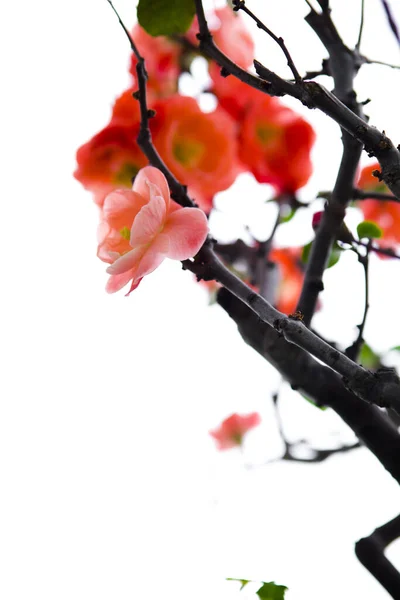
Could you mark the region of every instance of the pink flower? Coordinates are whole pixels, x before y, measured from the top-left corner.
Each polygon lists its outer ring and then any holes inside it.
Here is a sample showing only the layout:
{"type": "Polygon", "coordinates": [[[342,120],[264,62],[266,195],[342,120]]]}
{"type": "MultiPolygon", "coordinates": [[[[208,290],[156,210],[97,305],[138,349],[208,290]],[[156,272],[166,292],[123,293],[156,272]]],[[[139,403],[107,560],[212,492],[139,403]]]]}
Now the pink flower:
{"type": "Polygon", "coordinates": [[[219,427],[209,432],[211,436],[215,439],[219,450],[223,450],[242,445],[243,437],[248,431],[260,424],[261,420],[260,415],[255,412],[247,415],[240,415],[235,413],[223,421],[219,427]]]}
{"type": "Polygon", "coordinates": [[[99,238],[98,255],[103,261],[112,263],[106,271],[111,275],[106,287],[107,291],[111,293],[118,291],[131,280],[131,286],[128,294],[137,287],[144,276],[154,271],[165,258],[184,260],[194,256],[199,251],[207,236],[208,226],[205,214],[198,208],[183,208],[171,199],[168,184],[161,171],[148,165],[140,170],[135,179],[132,190],[119,190],[111,193],[105,199],[102,213],[103,219],[99,227],[99,238]]]}

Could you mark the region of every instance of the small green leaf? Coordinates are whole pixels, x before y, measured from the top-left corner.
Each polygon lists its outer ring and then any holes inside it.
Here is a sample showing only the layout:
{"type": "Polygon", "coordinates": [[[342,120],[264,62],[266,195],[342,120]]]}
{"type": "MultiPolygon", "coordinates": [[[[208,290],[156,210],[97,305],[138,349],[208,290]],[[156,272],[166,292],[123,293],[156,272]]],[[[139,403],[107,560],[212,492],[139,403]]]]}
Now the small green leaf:
{"type": "Polygon", "coordinates": [[[371,221],[362,221],[357,227],[357,234],[360,239],[365,238],[378,238],[382,237],[382,231],[379,226],[375,223],[371,221]]]}
{"type": "Polygon", "coordinates": [[[364,343],[361,349],[359,356],[359,361],[363,367],[367,369],[374,370],[380,367],[381,363],[381,357],[372,350],[368,344],[364,343]]]}
{"type": "Polygon", "coordinates": [[[288,222],[294,217],[296,213],[296,209],[294,208],[292,209],[291,209],[287,212],[286,213],[281,215],[279,220],[280,224],[283,224],[288,222]]]}
{"type": "MultiPolygon", "coordinates": [[[[342,250],[335,242],[329,258],[328,263],[326,268],[330,268],[336,264],[339,260],[341,256],[342,250]]],[[[309,257],[311,249],[312,241],[304,246],[302,252],[301,259],[304,264],[307,264],[309,257]]]]}
{"type": "Polygon", "coordinates": [[[310,242],[304,246],[302,250],[301,259],[304,264],[307,264],[311,248],[312,242],[310,242]]]}
{"type": "Polygon", "coordinates": [[[400,346],[395,346],[389,349],[391,350],[388,351],[393,351],[400,352],[400,346]]]}
{"type": "Polygon", "coordinates": [[[284,600],[285,593],[288,588],[286,586],[278,585],[273,582],[263,583],[262,587],[256,592],[260,599],[265,600],[284,600]]]}
{"type": "Polygon", "coordinates": [[[327,268],[331,268],[333,266],[338,262],[340,258],[342,253],[342,249],[335,243],[333,247],[328,261],[327,268]]]}
{"type": "Polygon", "coordinates": [[[226,578],[227,581],[233,581],[240,582],[241,584],[240,590],[242,590],[247,584],[251,582],[251,580],[240,579],[234,578],[226,578]]]}
{"type": "Polygon", "coordinates": [[[191,0],[139,0],[137,11],[138,22],[151,36],[165,36],[185,33],[190,26],[195,14],[195,3],[191,0]]]}

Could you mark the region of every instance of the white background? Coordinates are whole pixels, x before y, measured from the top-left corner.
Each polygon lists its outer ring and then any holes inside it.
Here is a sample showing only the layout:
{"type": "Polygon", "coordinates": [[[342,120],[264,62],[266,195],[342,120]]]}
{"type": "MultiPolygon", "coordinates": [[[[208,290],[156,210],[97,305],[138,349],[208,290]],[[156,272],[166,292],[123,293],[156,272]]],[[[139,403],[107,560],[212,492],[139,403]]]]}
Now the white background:
{"type": "MultiPolygon", "coordinates": [[[[281,451],[269,397],[280,381],[272,368],[241,342],[234,325],[217,306],[208,307],[206,294],[178,264],[165,264],[127,298],[121,293],[109,297],[104,291],[106,266],[95,257],[97,212],[89,196],[72,177],[76,149],[106,124],[114,98],[128,85],[128,45],[106,0],[56,2],[15,0],[0,8],[2,72],[1,113],[2,192],[1,211],[2,284],[1,339],[3,348],[0,419],[0,597],[5,600],[39,599],[112,600],[171,598],[179,600],[252,598],[253,593],[240,592],[224,577],[243,577],[288,585],[288,600],[333,600],[339,598],[387,598],[386,593],[355,560],[353,543],[399,512],[399,487],[364,448],[321,465],[262,464],[281,451]],[[237,450],[218,454],[207,432],[231,413],[260,411],[264,423],[249,436],[243,456],[237,450]]],[[[322,312],[314,321],[324,333],[348,344],[362,315],[362,274],[355,258],[346,258],[327,275],[322,312]]],[[[301,0],[257,1],[248,2],[287,43],[301,72],[319,67],[325,51],[302,20],[308,8],[301,0]]],[[[368,340],[379,351],[400,343],[396,304],[398,265],[374,260],[368,340]]],[[[399,142],[398,99],[400,73],[384,67],[365,66],[356,83],[361,98],[374,100],[367,108],[372,122],[399,142]]],[[[316,443],[327,444],[335,434],[350,441],[351,435],[334,415],[316,410],[294,393],[284,389],[284,416],[289,435],[311,437],[316,443]]],[[[301,196],[306,200],[332,186],[340,154],[339,130],[323,116],[286,101],[307,116],[319,132],[314,155],[316,174],[301,196]]],[[[218,203],[227,236],[236,234],[239,205],[248,225],[260,220],[267,188],[253,192],[254,184],[249,177],[241,179],[232,194],[221,197],[218,203]]],[[[368,57],[400,63],[400,52],[388,29],[378,0],[366,0],[365,51],[368,57]]],[[[359,2],[332,0],[333,14],[348,44],[356,42],[359,20],[359,2]]],[[[252,28],[258,40],[257,58],[287,77],[285,62],[271,41],[252,28]]],[[[304,211],[280,242],[303,243],[311,239],[310,211],[304,211]]],[[[134,22],[134,6],[127,0],[115,1],[128,25],[134,22]]],[[[398,546],[389,553],[400,564],[398,546]]],[[[357,222],[358,214],[353,211],[348,222],[357,222]]]]}

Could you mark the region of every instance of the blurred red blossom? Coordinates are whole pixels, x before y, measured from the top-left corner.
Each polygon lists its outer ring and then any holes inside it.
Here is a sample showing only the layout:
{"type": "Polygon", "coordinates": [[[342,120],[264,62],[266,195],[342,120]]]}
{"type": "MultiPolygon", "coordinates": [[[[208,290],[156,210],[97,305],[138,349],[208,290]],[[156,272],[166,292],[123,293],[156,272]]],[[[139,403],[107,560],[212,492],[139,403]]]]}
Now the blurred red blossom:
{"type": "Polygon", "coordinates": [[[74,173],[75,178],[87,189],[95,193],[95,202],[101,206],[106,195],[113,190],[119,188],[131,188],[133,177],[138,173],[139,169],[147,164],[147,160],[135,142],[137,134],[137,128],[133,126],[115,125],[111,124],[103,129],[88,142],[81,146],[77,152],[77,167],[74,173]]]}
{"type": "Polygon", "coordinates": [[[177,178],[189,188],[189,193],[206,213],[210,211],[214,195],[218,192],[227,189],[234,181],[240,170],[240,166],[237,157],[237,143],[234,124],[230,117],[220,109],[207,113],[202,112],[196,100],[186,96],[175,95],[166,100],[160,101],[154,105],[157,115],[151,124],[154,144],[168,167],[177,178]]]}
{"type": "Polygon", "coordinates": [[[315,137],[314,131],[310,124],[292,110],[271,100],[266,96],[260,100],[249,105],[242,122],[239,144],[239,155],[242,161],[260,183],[268,183],[274,186],[279,193],[294,192],[306,184],[312,172],[310,153],[315,137]]]}
{"type": "MultiPolygon", "coordinates": [[[[393,201],[387,201],[371,199],[359,201],[358,205],[363,213],[364,219],[376,223],[382,231],[383,236],[379,241],[380,246],[386,247],[400,243],[400,203],[393,201]]],[[[385,184],[372,174],[374,170],[380,170],[380,164],[377,162],[363,168],[360,174],[358,182],[358,187],[367,192],[383,193],[390,194],[390,190],[385,184]]]]}
{"type": "Polygon", "coordinates": [[[277,263],[279,269],[280,275],[275,295],[276,299],[275,304],[278,310],[286,314],[294,313],[300,294],[303,281],[303,272],[301,268],[301,258],[302,248],[280,248],[278,249],[273,249],[270,254],[270,260],[277,263]]]}
{"type": "MultiPolygon", "coordinates": [[[[167,37],[161,36],[154,37],[149,35],[141,26],[137,25],[133,28],[132,37],[140,54],[145,57],[146,61],[145,65],[148,76],[148,89],[150,93],[157,97],[164,97],[176,93],[178,88],[178,80],[180,73],[180,58],[182,51],[182,46],[177,42],[167,37]]],[[[133,53],[129,70],[135,81],[137,76],[136,71],[137,59],[133,53]]]]}
{"type": "Polygon", "coordinates": [[[238,446],[242,445],[244,435],[250,430],[260,424],[261,420],[260,415],[256,412],[245,415],[233,414],[223,421],[219,427],[209,432],[212,437],[216,440],[218,449],[223,450],[229,449],[238,446]]]}

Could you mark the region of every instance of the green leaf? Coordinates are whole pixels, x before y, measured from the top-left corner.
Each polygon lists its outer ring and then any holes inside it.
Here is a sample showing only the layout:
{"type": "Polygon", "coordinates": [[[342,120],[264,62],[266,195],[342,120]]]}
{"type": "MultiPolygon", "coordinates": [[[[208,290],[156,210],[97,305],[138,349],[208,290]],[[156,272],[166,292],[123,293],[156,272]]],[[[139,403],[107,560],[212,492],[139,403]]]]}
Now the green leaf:
{"type": "Polygon", "coordinates": [[[283,224],[288,222],[295,216],[296,212],[296,208],[292,208],[294,209],[291,209],[287,212],[286,213],[281,215],[279,220],[280,224],[283,224]]]}
{"type": "Polygon", "coordinates": [[[310,253],[312,242],[310,242],[304,246],[302,250],[301,259],[304,264],[307,264],[310,253]]]}
{"type": "Polygon", "coordinates": [[[375,223],[371,221],[362,221],[357,227],[357,234],[360,239],[365,238],[378,238],[382,237],[382,231],[379,226],[375,223]]]}
{"type": "Polygon", "coordinates": [[[359,361],[364,368],[372,370],[379,368],[381,364],[381,357],[372,350],[368,344],[364,343],[361,349],[359,356],[359,361]]]}
{"type": "Polygon", "coordinates": [[[241,590],[247,585],[247,584],[251,582],[251,580],[240,579],[234,578],[226,578],[227,581],[236,581],[241,583],[240,591],[241,590]]]}
{"type": "MultiPolygon", "coordinates": [[[[336,264],[339,260],[341,256],[342,250],[335,242],[329,258],[328,263],[326,268],[330,268],[336,264]]],[[[302,252],[301,259],[304,264],[307,264],[309,257],[311,249],[312,241],[304,246],[302,252]]]]}
{"type": "Polygon", "coordinates": [[[278,585],[273,582],[263,583],[262,587],[256,592],[260,599],[265,600],[284,600],[285,593],[288,588],[286,586],[278,585]]]}
{"type": "Polygon", "coordinates": [[[389,349],[391,350],[388,351],[393,351],[400,352],[400,346],[396,346],[389,349]]]}
{"type": "Polygon", "coordinates": [[[191,0],[139,0],[137,11],[138,22],[151,36],[165,36],[185,33],[190,26],[195,14],[195,3],[191,0]]]}

